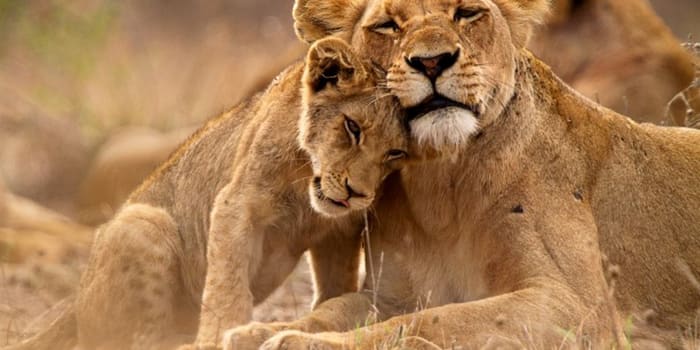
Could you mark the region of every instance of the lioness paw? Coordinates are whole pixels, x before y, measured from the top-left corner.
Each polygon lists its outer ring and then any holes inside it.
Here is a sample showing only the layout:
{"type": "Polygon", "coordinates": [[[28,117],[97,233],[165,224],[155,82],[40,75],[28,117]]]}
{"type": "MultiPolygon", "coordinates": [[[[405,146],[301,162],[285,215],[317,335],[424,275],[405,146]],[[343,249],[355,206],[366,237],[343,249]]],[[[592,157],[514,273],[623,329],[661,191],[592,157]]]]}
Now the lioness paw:
{"type": "Polygon", "coordinates": [[[292,330],[281,332],[264,342],[260,348],[262,350],[304,350],[308,349],[321,350],[339,350],[344,349],[343,342],[335,339],[331,336],[318,334],[312,334],[292,330]]]}
{"type": "Polygon", "coordinates": [[[218,347],[214,344],[187,344],[185,345],[181,345],[181,346],[176,349],[178,350],[221,350],[221,347],[218,347]]]}
{"type": "Polygon", "coordinates": [[[265,341],[269,339],[279,331],[281,327],[258,322],[252,322],[248,324],[231,329],[225,332],[223,338],[223,350],[257,350],[265,341]]]}

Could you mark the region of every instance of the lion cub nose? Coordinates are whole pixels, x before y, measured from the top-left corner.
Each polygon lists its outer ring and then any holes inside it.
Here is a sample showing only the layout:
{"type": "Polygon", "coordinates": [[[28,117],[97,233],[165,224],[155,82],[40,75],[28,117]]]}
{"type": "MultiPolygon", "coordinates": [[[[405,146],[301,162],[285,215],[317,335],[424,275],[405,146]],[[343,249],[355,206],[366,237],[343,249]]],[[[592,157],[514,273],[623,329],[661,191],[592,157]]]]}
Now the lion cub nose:
{"type": "Polygon", "coordinates": [[[345,184],[346,190],[348,194],[348,199],[355,197],[362,198],[366,197],[366,195],[358,191],[351,187],[347,179],[346,178],[345,184]]]}
{"type": "Polygon", "coordinates": [[[432,82],[441,75],[443,71],[453,66],[456,62],[459,54],[459,50],[453,53],[444,53],[436,56],[426,57],[422,57],[418,56],[409,58],[406,59],[408,65],[422,73],[428,77],[432,82]]]}

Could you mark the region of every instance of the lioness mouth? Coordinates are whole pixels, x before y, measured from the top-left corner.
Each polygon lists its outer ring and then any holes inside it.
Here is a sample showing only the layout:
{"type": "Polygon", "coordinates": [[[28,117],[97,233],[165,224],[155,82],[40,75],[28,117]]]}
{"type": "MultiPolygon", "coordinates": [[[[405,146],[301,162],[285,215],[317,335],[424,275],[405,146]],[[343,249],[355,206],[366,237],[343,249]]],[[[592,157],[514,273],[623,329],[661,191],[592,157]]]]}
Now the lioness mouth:
{"type": "Polygon", "coordinates": [[[408,122],[421,117],[433,111],[444,108],[451,107],[456,107],[468,110],[476,116],[478,116],[476,109],[472,107],[436,94],[428,98],[419,104],[406,110],[408,122]]]}

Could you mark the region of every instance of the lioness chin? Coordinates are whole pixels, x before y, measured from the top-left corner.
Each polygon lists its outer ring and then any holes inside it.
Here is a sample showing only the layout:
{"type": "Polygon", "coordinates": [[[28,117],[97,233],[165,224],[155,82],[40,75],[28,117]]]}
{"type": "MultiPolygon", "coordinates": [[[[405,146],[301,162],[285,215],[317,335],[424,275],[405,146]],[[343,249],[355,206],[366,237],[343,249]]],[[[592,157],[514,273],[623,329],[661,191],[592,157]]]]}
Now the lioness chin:
{"type": "Polygon", "coordinates": [[[129,199],[113,220],[102,226],[96,236],[90,260],[75,300],[48,330],[10,349],[68,348],[75,343],[86,349],[168,349],[189,340],[198,329],[195,344],[183,348],[217,347],[224,330],[251,321],[253,306],[263,300],[286,279],[306,250],[310,250],[316,290],[316,303],[349,292],[357,292],[361,231],[365,221],[359,213],[371,206],[385,177],[408,160],[407,137],[397,100],[378,87],[385,74],[370,63],[357,57],[346,43],[339,39],[330,38],[314,43],[304,64],[293,65],[266,93],[224,114],[199,131],[129,199]]]}
{"type": "Polygon", "coordinates": [[[362,292],[348,294],[323,302],[310,314],[294,322],[240,327],[225,333],[227,349],[318,349],[435,348],[479,348],[485,346],[556,348],[568,345],[598,348],[622,347],[629,335],[633,343],[650,337],[680,348],[682,331],[694,331],[700,297],[692,282],[700,273],[700,132],[683,128],[667,128],[637,124],[583,97],[557,78],[548,67],[524,49],[533,24],[547,13],[547,0],[296,0],[295,23],[299,37],[310,43],[330,35],[346,38],[358,52],[387,68],[387,85],[407,110],[413,135],[425,148],[447,156],[441,160],[409,166],[386,180],[382,198],[377,202],[367,260],[382,263],[381,278],[367,278],[362,292]],[[650,333],[623,333],[623,321],[652,309],[655,317],[643,327],[650,333]],[[380,322],[359,328],[375,311],[380,322]]]}

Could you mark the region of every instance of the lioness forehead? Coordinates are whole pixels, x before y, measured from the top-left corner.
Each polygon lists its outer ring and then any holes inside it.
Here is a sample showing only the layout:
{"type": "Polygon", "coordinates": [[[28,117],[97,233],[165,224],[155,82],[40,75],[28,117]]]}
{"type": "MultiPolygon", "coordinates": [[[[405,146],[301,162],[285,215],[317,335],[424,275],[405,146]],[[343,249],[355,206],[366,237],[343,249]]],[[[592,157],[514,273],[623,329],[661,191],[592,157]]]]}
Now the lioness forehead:
{"type": "Polygon", "coordinates": [[[484,2],[479,0],[370,0],[368,4],[368,12],[370,16],[376,16],[385,15],[397,18],[401,20],[406,21],[415,16],[429,14],[447,13],[455,8],[461,6],[475,5],[484,2]]]}

